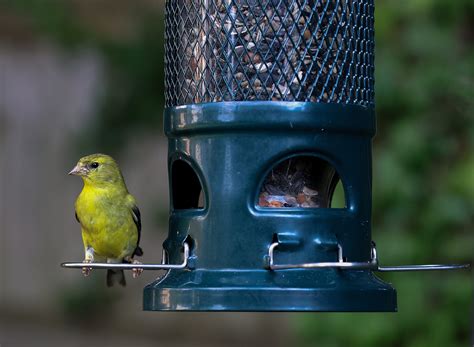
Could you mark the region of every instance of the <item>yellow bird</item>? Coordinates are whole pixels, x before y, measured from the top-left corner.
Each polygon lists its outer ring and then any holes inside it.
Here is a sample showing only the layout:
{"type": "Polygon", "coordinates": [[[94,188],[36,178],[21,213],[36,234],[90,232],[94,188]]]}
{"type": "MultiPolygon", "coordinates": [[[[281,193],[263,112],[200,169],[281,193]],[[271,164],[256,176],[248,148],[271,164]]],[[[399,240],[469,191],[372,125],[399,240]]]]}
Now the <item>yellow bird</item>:
{"type": "MultiPolygon", "coordinates": [[[[68,175],[77,175],[83,179],[84,186],[75,203],[75,214],[81,228],[85,254],[84,263],[91,263],[95,261],[113,263],[128,263],[141,264],[132,258],[136,256],[142,256],[143,252],[139,245],[141,229],[141,216],[134,197],[128,191],[119,167],[113,158],[104,154],[93,154],[81,158],[75,167],[70,171],[68,175]]],[[[107,270],[107,286],[112,286],[116,281],[124,287],[126,283],[123,270],[107,270]]],[[[134,279],[141,273],[142,269],[138,268],[133,270],[134,279]]],[[[83,275],[88,276],[91,269],[84,266],[83,275]]]]}

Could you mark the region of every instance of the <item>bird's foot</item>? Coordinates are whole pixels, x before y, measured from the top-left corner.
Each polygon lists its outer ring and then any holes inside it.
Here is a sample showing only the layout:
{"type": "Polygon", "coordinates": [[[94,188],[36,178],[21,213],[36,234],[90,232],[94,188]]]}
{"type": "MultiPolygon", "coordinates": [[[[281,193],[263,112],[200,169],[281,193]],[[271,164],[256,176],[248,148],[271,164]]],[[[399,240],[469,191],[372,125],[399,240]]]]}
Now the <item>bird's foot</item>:
{"type": "MultiPolygon", "coordinates": [[[[88,267],[83,267],[82,269],[82,273],[85,277],[89,276],[92,270],[92,268],[88,267]]],[[[92,263],[92,260],[88,259],[84,259],[83,263],[88,264],[88,263],[92,263]]]]}
{"type": "MultiPolygon", "coordinates": [[[[83,263],[90,263],[94,262],[94,249],[91,247],[89,246],[85,248],[85,258],[83,261],[83,263]]],[[[91,271],[92,271],[92,268],[88,267],[83,267],[82,269],[82,273],[85,277],[89,276],[91,271]]]]}
{"type": "MultiPolygon", "coordinates": [[[[134,278],[138,278],[141,274],[143,272],[143,268],[133,268],[132,271],[132,277],[134,278]]],[[[132,263],[132,264],[141,265],[142,263],[137,260],[133,260],[132,263]]]]}

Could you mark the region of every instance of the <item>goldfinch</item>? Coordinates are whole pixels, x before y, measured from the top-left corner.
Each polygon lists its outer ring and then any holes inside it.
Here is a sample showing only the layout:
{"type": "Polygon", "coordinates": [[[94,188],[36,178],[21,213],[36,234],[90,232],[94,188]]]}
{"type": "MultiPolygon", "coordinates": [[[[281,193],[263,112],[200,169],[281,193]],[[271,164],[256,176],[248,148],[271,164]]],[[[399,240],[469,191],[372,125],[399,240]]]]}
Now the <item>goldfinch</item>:
{"type": "MultiPolygon", "coordinates": [[[[84,263],[100,262],[117,263],[130,263],[141,264],[135,260],[133,256],[142,256],[143,252],[139,245],[141,229],[141,216],[134,197],[128,191],[119,167],[113,158],[104,154],[93,154],[81,158],[69,174],[80,176],[83,180],[84,186],[75,203],[75,216],[81,227],[85,254],[84,263]]],[[[124,287],[126,283],[123,270],[109,270],[107,272],[107,286],[112,286],[116,281],[124,287]]],[[[89,275],[91,268],[84,267],[82,272],[85,276],[89,275]]],[[[133,271],[134,279],[143,271],[138,268],[133,271]]]]}

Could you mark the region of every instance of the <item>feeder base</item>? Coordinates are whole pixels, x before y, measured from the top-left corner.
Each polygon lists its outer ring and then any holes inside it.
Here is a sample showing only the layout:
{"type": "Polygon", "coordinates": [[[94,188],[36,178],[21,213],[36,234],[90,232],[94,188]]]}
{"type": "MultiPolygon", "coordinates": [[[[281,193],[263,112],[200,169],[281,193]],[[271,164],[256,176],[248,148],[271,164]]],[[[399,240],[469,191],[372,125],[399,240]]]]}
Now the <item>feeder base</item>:
{"type": "Polygon", "coordinates": [[[257,270],[193,270],[171,270],[164,278],[145,287],[143,306],[144,311],[289,311],[392,312],[397,311],[396,292],[389,284],[383,282],[369,271],[365,270],[358,271],[348,270],[326,269],[306,270],[281,270],[277,271],[257,270]]]}

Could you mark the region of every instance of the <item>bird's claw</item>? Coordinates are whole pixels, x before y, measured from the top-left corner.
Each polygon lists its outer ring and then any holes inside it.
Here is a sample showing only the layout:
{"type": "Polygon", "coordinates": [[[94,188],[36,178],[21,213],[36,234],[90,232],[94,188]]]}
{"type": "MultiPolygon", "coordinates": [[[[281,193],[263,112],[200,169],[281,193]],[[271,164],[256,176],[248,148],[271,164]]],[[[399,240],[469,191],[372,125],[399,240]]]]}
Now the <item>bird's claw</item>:
{"type": "MultiPolygon", "coordinates": [[[[82,273],[85,277],[89,276],[92,270],[92,268],[88,267],[83,267],[82,269],[82,273]]],[[[82,262],[86,264],[88,263],[91,263],[92,261],[88,259],[86,259],[82,262]]]]}
{"type": "MultiPolygon", "coordinates": [[[[132,271],[132,276],[134,279],[139,277],[143,271],[143,268],[133,268],[132,271]]],[[[132,264],[141,265],[142,263],[136,260],[133,260],[132,264]]]]}

